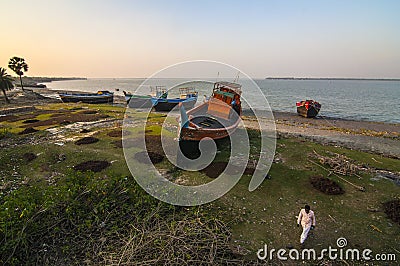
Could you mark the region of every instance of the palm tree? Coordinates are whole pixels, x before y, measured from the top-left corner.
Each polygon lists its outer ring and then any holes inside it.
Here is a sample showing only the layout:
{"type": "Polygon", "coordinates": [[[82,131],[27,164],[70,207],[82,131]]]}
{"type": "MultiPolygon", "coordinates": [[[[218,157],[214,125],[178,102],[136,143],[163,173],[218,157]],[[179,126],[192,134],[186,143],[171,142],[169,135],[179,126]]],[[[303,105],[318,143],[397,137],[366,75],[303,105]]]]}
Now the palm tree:
{"type": "Polygon", "coordinates": [[[6,92],[7,90],[11,90],[14,86],[12,82],[13,81],[12,77],[8,74],[6,73],[6,69],[1,67],[0,68],[0,88],[2,91],[3,92],[6,103],[10,103],[9,99],[7,97],[6,92]]]}
{"type": "Polygon", "coordinates": [[[8,67],[16,73],[19,77],[22,90],[24,90],[22,80],[22,76],[24,73],[24,72],[28,71],[28,66],[24,58],[21,58],[14,56],[9,61],[8,67]]]}

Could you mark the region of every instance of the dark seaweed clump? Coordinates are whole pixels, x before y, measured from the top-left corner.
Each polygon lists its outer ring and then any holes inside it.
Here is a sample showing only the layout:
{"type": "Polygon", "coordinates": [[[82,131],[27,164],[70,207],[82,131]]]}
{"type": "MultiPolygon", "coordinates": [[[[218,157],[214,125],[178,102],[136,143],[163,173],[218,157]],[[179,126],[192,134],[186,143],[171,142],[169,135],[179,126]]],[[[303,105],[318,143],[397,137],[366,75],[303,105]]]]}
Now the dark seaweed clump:
{"type": "Polygon", "coordinates": [[[322,176],[314,176],[310,178],[310,183],[311,183],[313,187],[322,192],[329,195],[335,195],[344,194],[344,192],[343,188],[339,186],[339,184],[334,181],[329,179],[322,176]]]}
{"type": "Polygon", "coordinates": [[[108,167],[111,165],[108,161],[95,161],[89,160],[91,161],[87,161],[74,166],[74,170],[84,172],[86,171],[99,172],[108,167]]]}

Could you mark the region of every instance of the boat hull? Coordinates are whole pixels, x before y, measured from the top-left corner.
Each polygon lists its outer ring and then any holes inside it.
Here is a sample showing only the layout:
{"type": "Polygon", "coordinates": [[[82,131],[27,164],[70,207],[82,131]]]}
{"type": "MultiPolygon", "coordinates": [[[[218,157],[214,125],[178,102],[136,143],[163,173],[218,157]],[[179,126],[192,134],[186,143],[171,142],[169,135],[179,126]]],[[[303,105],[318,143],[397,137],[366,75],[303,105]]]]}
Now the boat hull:
{"type": "Polygon", "coordinates": [[[240,116],[236,114],[231,116],[236,120],[232,121],[232,119],[224,121],[226,125],[225,127],[217,121],[213,121],[215,122],[214,126],[210,120],[214,120],[211,116],[204,115],[198,116],[202,109],[207,109],[208,102],[202,104],[187,112],[187,116],[191,115],[195,117],[190,121],[200,125],[205,125],[208,127],[201,127],[197,128],[189,127],[183,127],[180,129],[179,136],[180,141],[199,141],[205,138],[210,138],[216,140],[225,138],[234,133],[238,126],[240,122],[240,116]],[[195,120],[200,119],[205,122],[201,122],[195,120]]]}
{"type": "Polygon", "coordinates": [[[113,95],[65,95],[60,94],[60,96],[61,100],[65,103],[74,103],[81,102],[85,103],[94,104],[113,103],[113,95]]]}
{"type": "Polygon", "coordinates": [[[301,106],[297,107],[297,113],[301,116],[302,116],[306,118],[313,118],[317,116],[319,112],[319,109],[313,106],[310,106],[308,109],[304,106],[301,106]]]}
{"type": "Polygon", "coordinates": [[[197,100],[197,97],[192,97],[194,98],[184,99],[157,99],[157,101],[154,105],[154,109],[157,111],[170,111],[175,107],[176,107],[181,101],[186,110],[189,110],[193,108],[197,100]]]}

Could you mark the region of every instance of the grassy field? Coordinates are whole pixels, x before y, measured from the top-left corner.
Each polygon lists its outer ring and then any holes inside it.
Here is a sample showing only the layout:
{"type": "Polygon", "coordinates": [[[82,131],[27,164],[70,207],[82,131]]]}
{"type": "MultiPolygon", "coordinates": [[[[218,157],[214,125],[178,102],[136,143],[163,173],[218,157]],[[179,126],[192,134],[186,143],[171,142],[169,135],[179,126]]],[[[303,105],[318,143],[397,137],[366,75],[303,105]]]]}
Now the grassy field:
{"type": "MultiPolygon", "coordinates": [[[[119,137],[109,133],[120,129],[125,108],[100,105],[54,104],[37,108],[48,112],[37,114],[33,113],[21,120],[3,121],[0,137],[4,145],[0,154],[0,264],[38,263],[43,264],[100,264],[125,263],[148,260],[147,264],[182,263],[186,261],[199,262],[199,257],[206,261],[220,264],[230,261],[238,263],[255,262],[257,250],[266,244],[275,249],[290,246],[299,247],[300,230],[296,225],[296,218],[301,207],[308,203],[315,212],[318,224],[306,243],[306,247],[320,249],[336,245],[336,238],[347,237],[348,247],[369,248],[375,252],[396,253],[399,258],[400,225],[391,221],[383,211],[382,203],[400,197],[399,186],[387,179],[373,180],[374,174],[365,172],[358,176],[345,176],[346,180],[366,189],[362,192],[334,175],[329,176],[346,191],[341,195],[327,195],[313,188],[309,181],[310,176],[320,175],[327,176],[329,172],[309,161],[317,161],[308,155],[314,152],[330,156],[334,153],[344,155],[362,165],[400,173],[400,160],[332,146],[325,146],[293,138],[282,138],[277,140],[277,160],[269,171],[270,178],[265,180],[257,190],[249,192],[247,188],[251,177],[245,174],[233,189],[217,201],[198,207],[183,208],[162,203],[151,197],[137,185],[126,164],[122,149],[118,144],[119,137]],[[88,135],[100,139],[95,143],[77,146],[72,140],[60,143],[46,129],[73,124],[73,119],[90,115],[107,115],[110,121],[107,125],[97,124],[91,127],[89,133],[82,133],[78,130],[64,131],[62,137],[73,140],[88,135]],[[88,160],[107,161],[112,165],[97,173],[75,171],[73,166],[88,160]],[[41,121],[54,121],[35,127],[40,131],[25,135],[18,135],[27,124],[22,122],[27,119],[35,119],[41,121]],[[65,123],[53,119],[65,115],[65,123]],[[27,157],[28,152],[37,155],[32,159],[27,157]],[[83,113],[89,110],[96,110],[95,114],[83,113]]],[[[187,185],[204,183],[213,180],[202,172],[187,172],[176,169],[165,159],[156,165],[158,169],[169,171],[176,180],[184,180],[187,185]]],[[[159,135],[165,116],[154,114],[149,125],[150,135],[159,135]]],[[[257,131],[250,131],[253,154],[257,152],[259,143],[257,131]]],[[[214,161],[226,161],[228,152],[223,148],[214,161]]],[[[134,139],[141,130],[133,129],[128,137],[134,139]]]]}

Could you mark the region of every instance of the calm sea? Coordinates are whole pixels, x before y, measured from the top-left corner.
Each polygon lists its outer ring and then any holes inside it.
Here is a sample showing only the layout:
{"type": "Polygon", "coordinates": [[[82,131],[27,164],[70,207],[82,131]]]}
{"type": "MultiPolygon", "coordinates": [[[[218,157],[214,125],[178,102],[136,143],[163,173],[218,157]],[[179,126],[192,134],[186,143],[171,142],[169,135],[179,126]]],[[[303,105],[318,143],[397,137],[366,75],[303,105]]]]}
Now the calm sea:
{"type": "MultiPolygon", "coordinates": [[[[276,111],[296,112],[295,102],[304,99],[313,99],[318,101],[323,105],[319,115],[357,120],[363,120],[396,123],[400,123],[400,81],[342,80],[272,80],[260,79],[255,81],[267,99],[271,108],[276,111]]],[[[87,80],[63,81],[52,82],[46,84],[48,88],[59,90],[95,91],[102,90],[110,90],[121,89],[116,94],[122,95],[122,90],[135,91],[145,79],[89,79],[87,80]]],[[[243,86],[243,92],[247,101],[255,108],[265,108],[265,103],[257,96],[253,95],[252,91],[246,91],[246,83],[249,81],[239,81],[243,86]]],[[[179,79],[164,79],[155,81],[153,85],[162,85],[171,86],[179,83],[179,79]]],[[[205,94],[210,96],[211,90],[211,86],[205,86],[199,85],[198,89],[201,95],[205,94]]],[[[144,94],[148,94],[148,87],[144,91],[138,92],[144,94]]]]}

